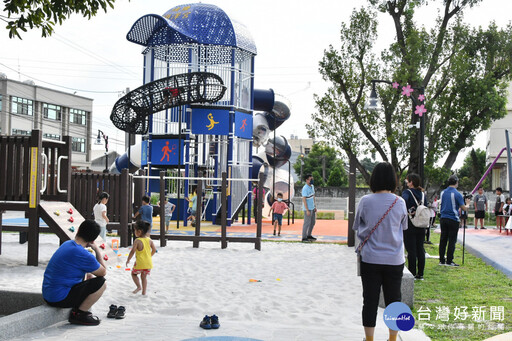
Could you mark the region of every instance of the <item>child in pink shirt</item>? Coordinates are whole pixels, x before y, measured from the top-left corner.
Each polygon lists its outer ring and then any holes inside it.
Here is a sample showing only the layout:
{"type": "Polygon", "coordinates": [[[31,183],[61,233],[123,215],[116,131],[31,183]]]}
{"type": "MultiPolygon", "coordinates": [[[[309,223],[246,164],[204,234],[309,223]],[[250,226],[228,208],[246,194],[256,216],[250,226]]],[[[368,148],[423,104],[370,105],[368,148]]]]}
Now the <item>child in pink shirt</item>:
{"type": "Polygon", "coordinates": [[[278,235],[279,237],[281,231],[283,214],[288,208],[287,204],[283,201],[283,197],[282,193],[278,193],[277,196],[277,201],[274,202],[269,212],[269,214],[273,211],[274,232],[273,234],[275,237],[276,233],[276,228],[278,224],[279,226],[278,235]]]}

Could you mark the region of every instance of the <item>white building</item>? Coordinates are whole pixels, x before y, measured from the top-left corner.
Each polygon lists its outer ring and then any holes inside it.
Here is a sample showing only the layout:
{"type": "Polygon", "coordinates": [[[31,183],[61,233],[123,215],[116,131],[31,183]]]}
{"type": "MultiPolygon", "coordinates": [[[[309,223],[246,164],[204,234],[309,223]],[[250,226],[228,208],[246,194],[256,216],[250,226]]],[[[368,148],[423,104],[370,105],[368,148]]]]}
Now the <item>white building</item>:
{"type": "Polygon", "coordinates": [[[512,145],[512,83],[510,83],[508,91],[508,98],[506,106],[508,113],[505,117],[492,123],[490,128],[487,133],[486,159],[486,163],[488,166],[492,164],[500,152],[504,149],[492,170],[491,177],[492,190],[498,187],[502,187],[504,191],[509,191],[509,185],[507,171],[507,163],[506,140],[505,129],[510,132],[509,138],[512,145]]]}
{"type": "Polygon", "coordinates": [[[63,136],[72,136],[72,167],[84,169],[90,165],[91,140],[92,134],[92,99],[35,85],[32,81],[21,82],[8,79],[0,72],[0,135],[30,135],[32,129],[42,130],[43,138],[61,140],[63,136]]]}

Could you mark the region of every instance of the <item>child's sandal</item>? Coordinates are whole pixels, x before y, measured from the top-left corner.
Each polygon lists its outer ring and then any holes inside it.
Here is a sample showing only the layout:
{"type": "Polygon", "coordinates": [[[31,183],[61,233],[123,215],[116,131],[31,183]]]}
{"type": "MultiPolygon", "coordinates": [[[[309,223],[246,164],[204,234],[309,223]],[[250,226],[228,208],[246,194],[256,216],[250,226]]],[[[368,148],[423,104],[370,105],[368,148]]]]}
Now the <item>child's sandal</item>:
{"type": "Polygon", "coordinates": [[[119,306],[117,309],[115,317],[117,319],[124,319],[125,317],[125,307],[123,306],[119,306]]]}
{"type": "Polygon", "coordinates": [[[117,306],[112,304],[109,308],[109,312],[107,313],[107,317],[110,318],[115,318],[116,316],[117,308],[118,310],[117,306]]]}

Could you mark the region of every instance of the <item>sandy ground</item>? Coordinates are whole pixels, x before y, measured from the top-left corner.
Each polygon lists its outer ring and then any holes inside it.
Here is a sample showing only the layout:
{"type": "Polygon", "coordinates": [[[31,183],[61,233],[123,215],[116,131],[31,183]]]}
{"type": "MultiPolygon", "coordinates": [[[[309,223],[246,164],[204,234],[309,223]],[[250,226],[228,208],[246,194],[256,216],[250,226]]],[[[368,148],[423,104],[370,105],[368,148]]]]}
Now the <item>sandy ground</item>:
{"type": "MultiPolygon", "coordinates": [[[[120,249],[118,260],[109,266],[107,278],[108,287],[106,293],[91,310],[103,320],[99,327],[72,326],[66,323],[26,335],[22,339],[43,339],[47,340],[76,339],[97,336],[105,340],[148,335],[150,340],[182,340],[189,338],[217,335],[226,335],[264,340],[362,340],[364,335],[361,323],[362,290],[360,280],[356,275],[354,250],[344,245],[327,244],[281,243],[267,242],[262,244],[262,251],[255,250],[252,244],[231,244],[223,251],[218,243],[202,243],[200,248],[194,249],[191,242],[170,242],[166,248],[159,248],[156,241],[158,251],[153,258],[154,266],[148,281],[148,297],[131,293],[135,286],[128,271],[123,270],[129,249],[120,249]],[[203,315],[219,315],[221,328],[215,331],[206,331],[198,327],[203,315]],[[110,304],[126,306],[127,316],[125,320],[114,320],[105,318],[110,304]],[[250,282],[251,278],[262,282],[250,282]]],[[[54,251],[58,248],[58,238],[54,235],[40,235],[40,262],[38,267],[26,266],[27,245],[18,244],[18,235],[13,233],[3,233],[3,246],[0,258],[0,288],[40,293],[45,267],[54,251]]],[[[380,308],[375,340],[387,340],[387,332],[380,308]]],[[[418,331],[403,333],[404,340],[426,340],[425,335],[418,331]]]]}

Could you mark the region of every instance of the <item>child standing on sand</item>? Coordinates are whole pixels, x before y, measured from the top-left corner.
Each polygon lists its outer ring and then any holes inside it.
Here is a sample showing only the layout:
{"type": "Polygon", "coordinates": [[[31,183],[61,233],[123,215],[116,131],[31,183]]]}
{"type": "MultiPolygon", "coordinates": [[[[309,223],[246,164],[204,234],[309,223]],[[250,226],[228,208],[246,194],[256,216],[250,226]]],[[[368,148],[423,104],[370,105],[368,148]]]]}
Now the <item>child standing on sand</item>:
{"type": "Polygon", "coordinates": [[[152,257],[156,252],[156,248],[152,240],[146,236],[150,225],[145,222],[139,220],[135,227],[135,234],[137,238],[134,242],[126,263],[126,268],[134,254],[136,255],[136,260],[131,273],[132,278],[137,288],[132,292],[135,294],[142,290],[142,295],[146,295],[147,283],[147,278],[153,266],[152,261],[152,257]],[[139,273],[141,276],[140,282],[138,277],[139,273]]]}
{"type": "Polygon", "coordinates": [[[107,209],[106,205],[109,199],[109,194],[106,192],[102,192],[99,196],[97,204],[93,207],[94,219],[100,227],[100,235],[104,242],[106,240],[106,228],[109,221],[107,214],[107,209]]]}
{"type": "Polygon", "coordinates": [[[287,204],[283,201],[283,194],[278,192],[277,197],[277,201],[274,202],[269,212],[269,216],[272,211],[273,211],[274,232],[273,233],[274,237],[276,234],[276,228],[278,224],[279,226],[278,235],[279,237],[281,231],[283,214],[288,208],[287,204]]]}

